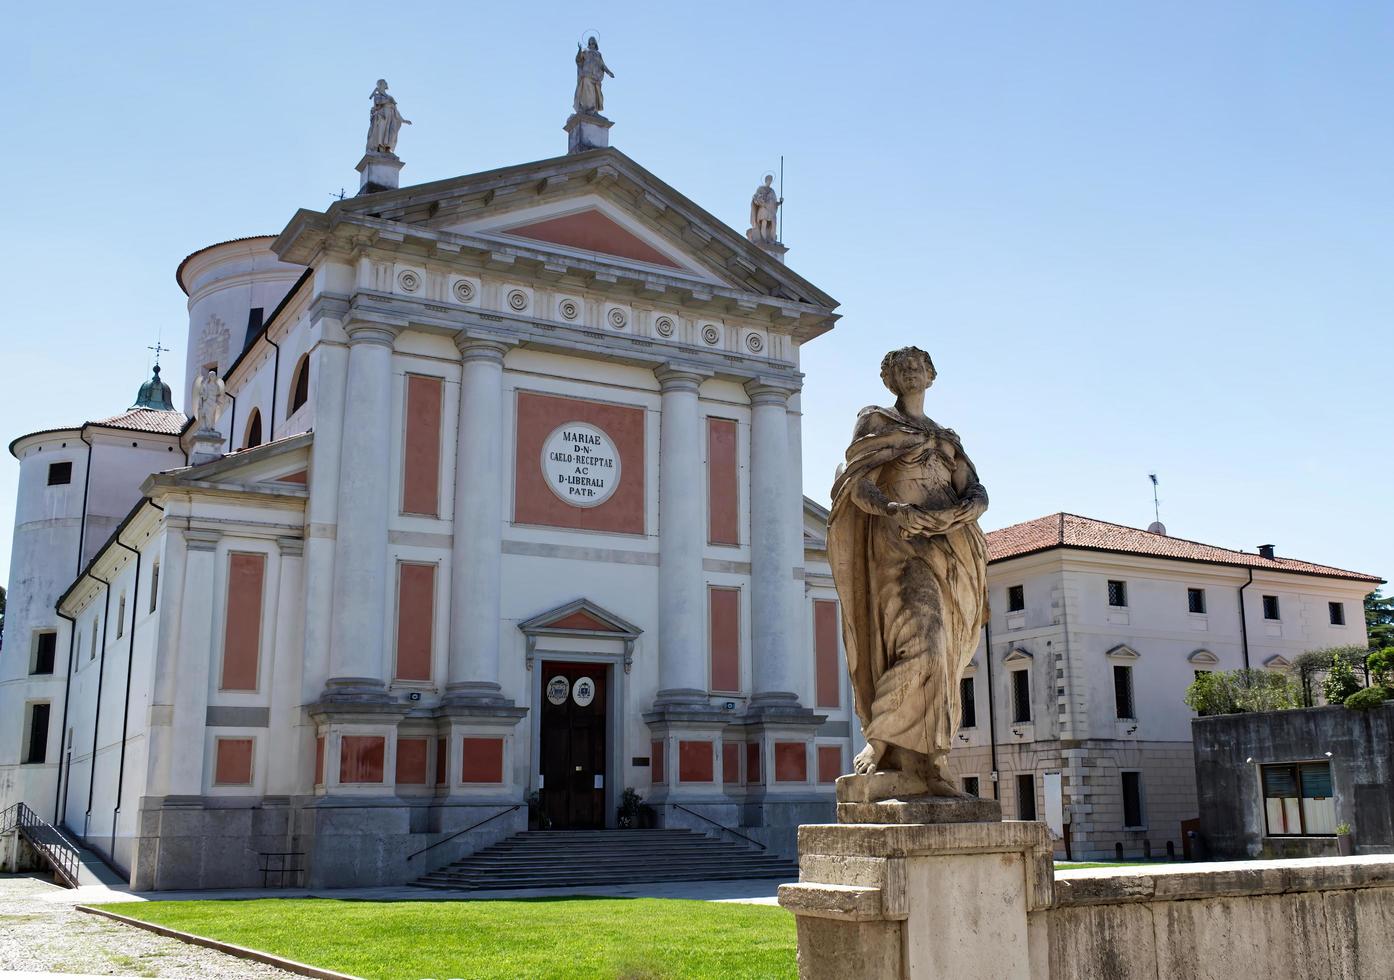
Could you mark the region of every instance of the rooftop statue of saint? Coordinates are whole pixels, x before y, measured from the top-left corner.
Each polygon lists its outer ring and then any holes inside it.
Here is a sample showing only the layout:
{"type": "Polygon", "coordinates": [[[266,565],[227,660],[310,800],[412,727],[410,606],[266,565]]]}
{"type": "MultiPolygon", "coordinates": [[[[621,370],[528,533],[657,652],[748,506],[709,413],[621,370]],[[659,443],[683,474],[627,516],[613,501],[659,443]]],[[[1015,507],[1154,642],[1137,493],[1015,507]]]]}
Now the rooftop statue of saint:
{"type": "Polygon", "coordinates": [[[573,103],[575,113],[598,114],[603,112],[604,104],[602,87],[604,76],[615,77],[613,72],[608,68],[598,47],[598,40],[593,36],[588,39],[586,48],[582,49],[579,44],[575,59],[577,70],[577,80],[573,103]]]}
{"type": "Polygon", "coordinates": [[[369,154],[377,153],[394,154],[400,129],[403,124],[410,125],[412,121],[404,119],[401,115],[394,97],[388,94],[388,83],[383,79],[379,79],[374,90],[371,94],[370,127],[368,132],[366,149],[369,154]]]}
{"type": "Polygon", "coordinates": [[[761,186],[757,188],[753,195],[750,206],[750,229],[746,232],[749,240],[756,243],[778,244],[778,208],[782,203],[772,186],[774,176],[767,173],[761,186]]]}
{"type": "Polygon", "coordinates": [[[218,418],[222,412],[222,401],[225,390],[225,384],[214,369],[210,368],[205,372],[195,378],[193,389],[195,415],[200,432],[213,432],[218,418]]]}
{"type": "Polygon", "coordinates": [[[957,435],[924,415],[924,395],[937,376],[930,355],[912,346],[888,353],[881,363],[881,378],[897,399],[893,407],[871,406],[860,411],[844,468],[834,482],[827,549],[843,614],[843,636],[855,705],[868,745],[856,756],[847,795],[861,802],[920,797],[962,797],[945,766],[960,714],[960,680],[974,653],[987,614],[985,537],[977,521],[988,507],[988,496],[957,435]]]}

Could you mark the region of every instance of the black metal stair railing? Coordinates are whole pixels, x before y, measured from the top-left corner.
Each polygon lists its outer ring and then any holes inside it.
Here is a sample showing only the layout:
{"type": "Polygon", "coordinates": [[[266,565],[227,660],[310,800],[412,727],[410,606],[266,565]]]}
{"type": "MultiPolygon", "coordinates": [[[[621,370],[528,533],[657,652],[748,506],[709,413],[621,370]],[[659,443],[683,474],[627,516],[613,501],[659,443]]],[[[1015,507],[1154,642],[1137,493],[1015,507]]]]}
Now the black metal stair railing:
{"type": "Polygon", "coordinates": [[[37,853],[50,865],[57,877],[70,887],[78,888],[80,860],[78,847],[57,828],[43,820],[23,802],[18,802],[0,813],[0,835],[15,832],[32,846],[37,853]]]}

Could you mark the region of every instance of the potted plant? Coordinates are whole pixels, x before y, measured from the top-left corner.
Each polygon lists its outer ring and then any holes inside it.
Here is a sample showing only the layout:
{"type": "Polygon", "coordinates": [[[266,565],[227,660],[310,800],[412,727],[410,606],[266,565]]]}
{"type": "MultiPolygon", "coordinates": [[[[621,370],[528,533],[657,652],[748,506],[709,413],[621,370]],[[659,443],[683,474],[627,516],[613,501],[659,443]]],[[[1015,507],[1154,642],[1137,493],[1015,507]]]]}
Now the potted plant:
{"type": "Polygon", "coordinates": [[[1354,855],[1353,830],[1349,822],[1340,822],[1336,828],[1337,847],[1339,856],[1350,856],[1354,855]]]}
{"type": "Polygon", "coordinates": [[[623,829],[635,829],[641,827],[642,813],[644,805],[642,797],[631,787],[624,789],[618,811],[618,826],[623,829]]]}

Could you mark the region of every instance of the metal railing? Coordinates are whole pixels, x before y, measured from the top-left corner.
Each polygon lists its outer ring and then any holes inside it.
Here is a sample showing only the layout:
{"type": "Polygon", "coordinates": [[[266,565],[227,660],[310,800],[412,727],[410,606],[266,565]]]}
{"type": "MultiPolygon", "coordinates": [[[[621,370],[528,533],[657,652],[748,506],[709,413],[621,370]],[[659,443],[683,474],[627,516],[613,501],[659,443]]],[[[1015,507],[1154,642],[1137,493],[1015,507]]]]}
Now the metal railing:
{"type": "Polygon", "coordinates": [[[687,807],[677,803],[668,803],[673,807],[697,817],[725,831],[743,839],[755,845],[762,850],[767,850],[766,845],[740,832],[687,807]]]}
{"type": "Polygon", "coordinates": [[[452,834],[407,856],[406,860],[411,861],[416,857],[448,842],[485,824],[503,815],[520,809],[523,804],[515,804],[500,811],[470,826],[452,834]]]}
{"type": "Polygon", "coordinates": [[[0,834],[16,832],[50,865],[57,877],[70,887],[79,887],[79,848],[58,829],[44,821],[24,803],[20,801],[0,813],[0,834]]]}

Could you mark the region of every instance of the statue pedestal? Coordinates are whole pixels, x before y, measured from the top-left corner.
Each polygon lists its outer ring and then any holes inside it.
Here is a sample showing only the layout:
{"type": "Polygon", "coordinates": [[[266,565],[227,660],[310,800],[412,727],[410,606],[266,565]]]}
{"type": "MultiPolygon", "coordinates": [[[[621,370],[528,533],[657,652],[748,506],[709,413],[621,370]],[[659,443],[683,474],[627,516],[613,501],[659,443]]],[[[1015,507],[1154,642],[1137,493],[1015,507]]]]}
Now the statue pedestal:
{"type": "Polygon", "coordinates": [[[564,129],[568,135],[568,153],[573,154],[596,148],[609,147],[608,131],[614,123],[598,113],[572,113],[565,123],[564,129]]]}
{"type": "Polygon", "coordinates": [[[190,465],[199,465],[222,457],[224,438],[221,433],[209,428],[201,427],[195,431],[192,440],[192,446],[189,461],[190,465]]]}
{"type": "Polygon", "coordinates": [[[394,154],[374,152],[365,154],[356,167],[361,176],[359,195],[398,188],[400,171],[405,163],[394,154]]]}
{"type": "Polygon", "coordinates": [[[804,980],[926,980],[951,977],[957,980],[1030,980],[1027,915],[1052,904],[1053,852],[1046,825],[1037,821],[909,822],[940,817],[962,819],[964,805],[989,803],[983,812],[995,810],[995,801],[920,800],[839,804],[839,819],[870,818],[888,822],[801,826],[799,830],[800,882],[779,886],[779,903],[797,917],[799,975],[804,980]]]}

